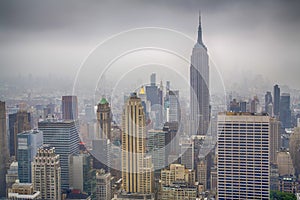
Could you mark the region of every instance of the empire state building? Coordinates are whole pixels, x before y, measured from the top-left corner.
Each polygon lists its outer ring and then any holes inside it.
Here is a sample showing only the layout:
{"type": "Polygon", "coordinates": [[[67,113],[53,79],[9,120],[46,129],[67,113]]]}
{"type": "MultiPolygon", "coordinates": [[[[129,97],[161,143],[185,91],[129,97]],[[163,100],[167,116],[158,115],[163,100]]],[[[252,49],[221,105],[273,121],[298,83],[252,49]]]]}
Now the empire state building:
{"type": "Polygon", "coordinates": [[[198,40],[193,49],[191,58],[190,75],[190,101],[191,114],[190,118],[191,122],[190,133],[192,135],[206,135],[209,125],[210,116],[209,101],[209,63],[208,65],[209,59],[207,49],[203,42],[202,37],[201,17],[199,14],[198,40]]]}

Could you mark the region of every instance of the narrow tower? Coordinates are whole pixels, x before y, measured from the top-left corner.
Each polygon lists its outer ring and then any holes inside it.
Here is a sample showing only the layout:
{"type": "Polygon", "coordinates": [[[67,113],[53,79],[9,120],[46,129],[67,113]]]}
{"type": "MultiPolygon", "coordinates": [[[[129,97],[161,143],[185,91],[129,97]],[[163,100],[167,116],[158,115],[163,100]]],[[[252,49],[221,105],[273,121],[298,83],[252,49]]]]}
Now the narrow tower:
{"type": "Polygon", "coordinates": [[[194,47],[192,53],[191,59],[190,74],[190,95],[191,123],[190,135],[205,135],[208,129],[210,117],[209,106],[209,59],[207,51],[207,47],[203,44],[202,35],[201,16],[199,13],[199,18],[198,37],[197,42],[194,47]]]}

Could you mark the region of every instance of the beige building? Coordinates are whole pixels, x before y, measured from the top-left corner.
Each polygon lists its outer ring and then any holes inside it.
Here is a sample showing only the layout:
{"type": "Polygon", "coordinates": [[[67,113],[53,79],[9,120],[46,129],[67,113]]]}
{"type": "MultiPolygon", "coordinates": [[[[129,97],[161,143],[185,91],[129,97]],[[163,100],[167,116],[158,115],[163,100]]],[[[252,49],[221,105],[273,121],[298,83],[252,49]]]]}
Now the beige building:
{"type": "Polygon", "coordinates": [[[141,193],[145,194],[153,192],[153,165],[150,159],[145,157],[146,143],[146,130],[145,115],[141,100],[134,92],[126,103],[123,111],[122,122],[122,174],[123,188],[126,192],[135,193],[141,193]]]}
{"type": "Polygon", "coordinates": [[[174,185],[168,186],[163,186],[161,190],[161,194],[160,200],[195,200],[197,196],[197,188],[194,186],[190,186],[178,184],[174,185]]]}
{"type": "Polygon", "coordinates": [[[290,153],[287,151],[281,151],[277,153],[277,160],[278,172],[279,176],[290,175],[294,175],[295,171],[293,165],[293,164],[290,153]]]}
{"type": "Polygon", "coordinates": [[[206,188],[207,184],[207,162],[205,158],[202,158],[197,166],[197,180],[199,184],[203,185],[203,189],[204,191],[208,188],[206,188]]]}
{"type": "Polygon", "coordinates": [[[270,121],[270,163],[275,164],[277,163],[277,152],[280,151],[281,143],[280,125],[280,121],[279,121],[275,118],[271,118],[270,121]]]}
{"type": "Polygon", "coordinates": [[[15,200],[26,200],[37,199],[41,199],[41,196],[39,191],[35,191],[32,183],[21,183],[17,182],[12,185],[12,186],[13,187],[8,190],[8,199],[15,200]]]}
{"type": "Polygon", "coordinates": [[[61,199],[61,169],[60,164],[59,157],[60,156],[55,154],[55,148],[44,145],[39,149],[38,150],[37,154],[32,163],[32,178],[34,189],[41,192],[41,195],[42,199],[61,199]]]}
{"type": "Polygon", "coordinates": [[[188,184],[189,185],[194,185],[195,183],[195,174],[194,170],[186,169],[184,165],[178,164],[171,164],[170,167],[170,169],[165,169],[161,171],[161,185],[163,186],[167,186],[171,185],[175,182],[183,182],[188,184]]]}
{"type": "Polygon", "coordinates": [[[300,153],[299,148],[300,150],[300,127],[297,127],[291,135],[290,137],[289,144],[290,142],[289,147],[290,155],[292,159],[294,168],[295,170],[296,176],[299,176],[300,174],[300,153]]]}
{"type": "Polygon", "coordinates": [[[254,199],[269,200],[270,184],[270,150],[269,146],[270,142],[270,124],[272,119],[268,116],[263,114],[226,112],[228,113],[220,113],[218,116],[218,136],[217,147],[218,151],[217,156],[218,161],[217,168],[218,179],[217,192],[218,198],[219,200],[228,199],[254,199]]]}
{"type": "Polygon", "coordinates": [[[111,199],[111,174],[109,173],[105,173],[105,171],[104,170],[100,170],[96,172],[96,199],[99,200],[106,200],[111,199]]]}

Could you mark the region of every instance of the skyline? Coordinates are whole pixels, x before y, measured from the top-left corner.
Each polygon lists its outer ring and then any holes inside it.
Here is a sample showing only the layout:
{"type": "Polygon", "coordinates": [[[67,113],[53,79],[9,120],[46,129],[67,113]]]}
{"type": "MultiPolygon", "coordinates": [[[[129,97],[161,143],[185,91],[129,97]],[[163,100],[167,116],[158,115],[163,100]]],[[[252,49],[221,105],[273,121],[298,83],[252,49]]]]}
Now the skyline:
{"type": "MultiPolygon", "coordinates": [[[[300,17],[297,11],[300,6],[299,1],[289,1],[289,3],[280,0],[254,1],[235,1],[229,0],[220,2],[214,1],[197,1],[191,0],[186,2],[176,1],[167,1],[151,3],[144,1],[136,1],[96,2],[72,4],[68,1],[58,2],[43,2],[29,1],[17,4],[13,1],[2,1],[0,6],[1,12],[0,29],[2,33],[0,39],[3,44],[0,49],[1,80],[8,79],[12,76],[16,77],[20,74],[31,74],[35,76],[46,76],[50,74],[65,77],[73,81],[80,65],[94,47],[114,34],[134,28],[147,27],[159,27],[172,29],[183,33],[196,40],[197,36],[197,16],[200,8],[202,15],[202,23],[204,35],[203,40],[208,47],[210,57],[220,71],[227,87],[241,82],[247,76],[250,83],[243,83],[241,87],[246,87],[261,73],[264,82],[271,82],[271,86],[276,82],[298,89],[300,82],[297,77],[300,60],[297,55],[300,45],[300,40],[297,36],[300,32],[300,17]],[[232,74],[238,74],[234,78],[232,81],[232,74]],[[38,9],[33,8],[33,3],[38,9]],[[13,17],[12,12],[16,13],[13,17]]],[[[185,65],[183,74],[188,72],[189,65],[185,65]]],[[[192,51],[188,51],[184,56],[189,57],[192,51]]],[[[187,44],[186,49],[192,49],[191,44],[187,44]]]]}

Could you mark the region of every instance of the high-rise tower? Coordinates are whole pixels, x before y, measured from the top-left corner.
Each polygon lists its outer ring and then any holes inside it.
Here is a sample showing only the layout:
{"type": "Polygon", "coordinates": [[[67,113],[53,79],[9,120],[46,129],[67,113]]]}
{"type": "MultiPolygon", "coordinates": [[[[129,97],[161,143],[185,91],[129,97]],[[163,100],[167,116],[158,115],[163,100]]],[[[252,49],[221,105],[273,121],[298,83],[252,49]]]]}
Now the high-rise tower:
{"type": "Polygon", "coordinates": [[[0,198],[2,197],[6,197],[6,183],[5,179],[6,169],[6,165],[9,158],[8,152],[7,141],[6,119],[6,115],[5,102],[0,101],[0,198]]]}
{"type": "Polygon", "coordinates": [[[209,105],[209,59],[207,51],[207,47],[204,44],[202,38],[201,15],[199,15],[199,19],[198,36],[197,42],[194,47],[191,58],[190,75],[190,97],[191,105],[190,103],[191,114],[190,119],[191,117],[191,127],[190,134],[193,135],[197,134],[200,135],[205,135],[208,129],[209,125],[210,116],[209,105]]]}
{"type": "Polygon", "coordinates": [[[280,89],[278,85],[275,85],[274,88],[274,94],[273,92],[274,102],[273,113],[276,117],[277,116],[279,115],[280,103],[280,89]]]}
{"type": "Polygon", "coordinates": [[[61,190],[60,186],[61,180],[61,171],[59,157],[60,156],[55,153],[55,148],[44,145],[43,147],[39,148],[37,154],[34,159],[32,165],[32,181],[34,185],[34,189],[41,192],[42,199],[61,199],[61,190]]]}
{"type": "Polygon", "coordinates": [[[97,130],[96,139],[111,139],[111,124],[112,118],[111,113],[111,109],[108,102],[105,98],[102,98],[97,107],[97,130]]]}
{"type": "Polygon", "coordinates": [[[227,113],[222,113],[218,115],[218,138],[217,147],[218,151],[217,158],[218,162],[217,167],[218,173],[218,196],[217,200],[232,199],[258,199],[269,200],[270,184],[270,124],[272,119],[267,114],[263,115],[258,115],[246,113],[238,113],[231,112],[227,113]]]}
{"type": "Polygon", "coordinates": [[[153,166],[151,160],[145,157],[146,143],[146,130],[145,115],[141,100],[141,99],[137,97],[136,93],[133,93],[127,101],[123,112],[122,123],[122,173],[123,187],[126,192],[133,193],[152,193],[153,189],[153,166]]]}
{"type": "Polygon", "coordinates": [[[43,138],[44,144],[48,144],[52,147],[55,147],[55,152],[59,155],[61,170],[61,185],[62,189],[69,189],[69,164],[70,166],[69,159],[69,155],[75,155],[79,153],[79,135],[77,126],[76,121],[70,120],[60,121],[50,120],[45,121],[38,122],[38,127],[43,133],[43,138]]]}
{"type": "Polygon", "coordinates": [[[77,96],[62,96],[62,116],[64,120],[77,120],[78,118],[78,103],[77,96]]]}
{"type": "Polygon", "coordinates": [[[9,141],[10,148],[10,155],[13,156],[17,157],[17,134],[23,132],[23,131],[27,131],[31,129],[31,117],[30,113],[22,110],[16,113],[12,114],[9,115],[9,124],[10,142],[9,141]]]}

